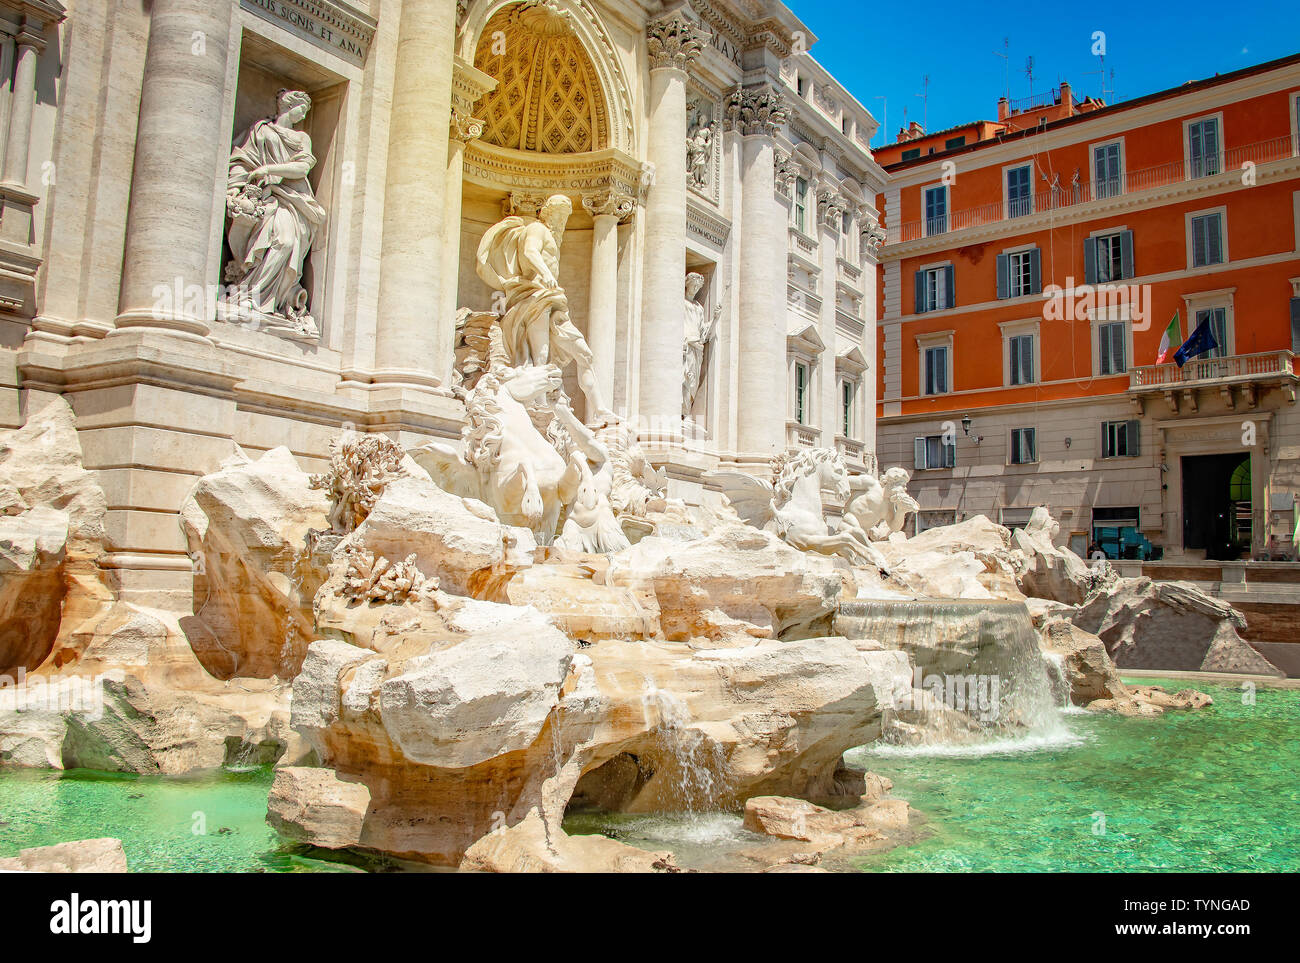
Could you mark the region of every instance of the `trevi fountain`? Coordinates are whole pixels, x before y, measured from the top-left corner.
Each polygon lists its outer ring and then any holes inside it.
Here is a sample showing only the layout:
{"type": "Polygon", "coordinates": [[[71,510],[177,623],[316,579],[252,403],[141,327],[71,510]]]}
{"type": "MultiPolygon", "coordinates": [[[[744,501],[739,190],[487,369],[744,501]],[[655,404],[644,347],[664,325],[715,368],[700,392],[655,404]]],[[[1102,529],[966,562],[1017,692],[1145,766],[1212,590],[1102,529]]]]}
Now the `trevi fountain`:
{"type": "MultiPolygon", "coordinates": [[[[1126,684],[1126,668],[1277,675],[1241,638],[1242,615],[1190,585],[1126,577],[1066,549],[1046,508],[1012,531],[980,515],[914,535],[908,470],[876,460],[869,374],[852,434],[813,436],[786,418],[789,361],[808,350],[848,378],[874,363],[874,280],[846,296],[866,324],[838,322],[834,296],[797,330],[787,327],[787,226],[795,177],[814,176],[816,223],[843,225],[868,276],[880,241],[867,114],[809,65],[844,121],[828,127],[824,97],[797,101],[789,60],[798,21],[779,3],[670,3],[646,25],[645,5],[556,0],[339,4],[331,40],[257,4],[154,0],[147,40],[124,41],[144,69],[137,139],[93,191],[123,197],[124,267],[85,260],[91,302],[109,291],[107,323],[75,323],[53,279],[15,361],[17,406],[0,451],[0,869],[332,869],[643,872],[894,869],[1239,868],[1286,865],[1272,824],[1238,811],[1234,840],[1216,845],[1168,789],[1200,744],[1271,737],[1295,709],[1294,693],[1263,688],[1248,737],[1232,687],[1126,684]],[[1141,789],[1154,812],[1170,805],[1177,827],[1140,828],[1124,769],[1140,751],[1167,756],[1141,789]],[[174,158],[178,143],[230,144],[220,171],[174,158]],[[207,304],[169,297],[221,265],[221,286],[207,304]],[[373,100],[393,99],[381,139],[365,124],[373,100]],[[1110,836],[1089,832],[1096,810],[1110,812],[1110,836]],[[207,30],[209,52],[190,57],[193,30],[207,30]]],[[[66,137],[54,149],[69,172],[94,138],[66,137]]],[[[74,66],[98,62],[80,34],[68,53],[74,66]]],[[[835,407],[831,378],[808,403],[835,407]]],[[[113,16],[74,4],[71,18],[113,16]]]]}

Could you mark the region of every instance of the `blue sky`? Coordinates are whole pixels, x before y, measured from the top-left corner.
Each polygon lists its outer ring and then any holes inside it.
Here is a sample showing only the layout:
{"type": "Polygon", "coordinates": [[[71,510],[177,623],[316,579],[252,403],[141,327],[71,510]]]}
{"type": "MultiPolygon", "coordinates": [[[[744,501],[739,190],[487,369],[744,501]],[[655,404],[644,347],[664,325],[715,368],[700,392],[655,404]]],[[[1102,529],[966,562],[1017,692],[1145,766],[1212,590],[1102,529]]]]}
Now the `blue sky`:
{"type": "Polygon", "coordinates": [[[1098,57],[1093,54],[1095,31],[1105,34],[1105,74],[1108,102],[1129,99],[1201,78],[1300,52],[1300,0],[1185,0],[1153,6],[1145,0],[1125,0],[1110,4],[1015,4],[940,0],[864,4],[859,0],[785,0],[818,39],[811,51],[883,125],[872,146],[882,146],[886,120],[889,143],[906,118],[923,122],[930,132],[975,119],[996,119],[996,104],[1009,82],[1012,100],[1029,96],[1031,84],[1025,73],[1026,59],[1033,56],[1033,92],[1038,94],[1068,79],[1077,96],[1102,94],[1098,57]],[[920,97],[929,74],[929,99],[920,97]],[[1004,40],[1009,41],[1009,59],[994,55],[1005,52],[1004,40]]]}

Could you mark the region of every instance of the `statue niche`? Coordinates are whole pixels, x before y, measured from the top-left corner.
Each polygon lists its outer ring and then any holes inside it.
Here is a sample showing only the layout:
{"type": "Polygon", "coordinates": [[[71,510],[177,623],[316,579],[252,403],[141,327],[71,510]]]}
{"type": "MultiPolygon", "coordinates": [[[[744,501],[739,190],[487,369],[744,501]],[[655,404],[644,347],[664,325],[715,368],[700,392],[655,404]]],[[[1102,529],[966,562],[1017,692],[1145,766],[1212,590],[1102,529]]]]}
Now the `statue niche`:
{"type": "Polygon", "coordinates": [[[221,300],[219,317],[297,339],[317,341],[320,331],[309,309],[309,296],[302,284],[304,262],[327,218],[326,212],[316,199],[307,177],[316,163],[309,134],[298,129],[311,108],[311,98],[303,91],[283,90],[278,94],[276,116],[255,122],[238,141],[229,160],[226,203],[229,220],[227,239],[232,256],[225,269],[227,288],[221,300]]]}
{"type": "Polygon", "coordinates": [[[707,348],[714,336],[722,308],[719,304],[710,315],[706,314],[705,307],[696,299],[706,280],[700,273],[689,272],[685,280],[685,324],[683,346],[683,390],[682,419],[689,419],[705,375],[704,366],[707,348]]]}

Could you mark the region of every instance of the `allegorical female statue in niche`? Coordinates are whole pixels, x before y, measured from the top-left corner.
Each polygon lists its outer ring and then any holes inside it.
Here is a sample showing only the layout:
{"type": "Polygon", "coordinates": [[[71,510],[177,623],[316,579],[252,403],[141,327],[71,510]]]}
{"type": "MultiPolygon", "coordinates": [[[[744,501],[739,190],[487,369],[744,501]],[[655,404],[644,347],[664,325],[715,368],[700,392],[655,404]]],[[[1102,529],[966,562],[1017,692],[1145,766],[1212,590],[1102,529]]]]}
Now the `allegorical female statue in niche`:
{"type": "Polygon", "coordinates": [[[225,320],[248,322],[275,332],[315,340],[320,334],[308,307],[308,293],[301,284],[304,262],[327,215],[315,197],[307,177],[316,163],[309,134],[297,129],[311,108],[311,98],[302,91],[282,90],[277,97],[277,116],[254,123],[231,152],[226,205],[230,218],[228,241],[233,257],[227,266],[225,279],[229,287],[223,299],[225,320]]]}

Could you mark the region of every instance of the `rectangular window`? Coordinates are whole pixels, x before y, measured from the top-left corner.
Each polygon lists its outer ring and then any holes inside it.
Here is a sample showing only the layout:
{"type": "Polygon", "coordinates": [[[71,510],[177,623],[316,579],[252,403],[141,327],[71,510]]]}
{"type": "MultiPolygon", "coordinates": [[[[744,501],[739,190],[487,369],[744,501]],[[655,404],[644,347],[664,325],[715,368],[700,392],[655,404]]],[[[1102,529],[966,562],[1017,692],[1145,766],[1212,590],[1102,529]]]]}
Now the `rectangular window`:
{"type": "Polygon", "coordinates": [[[966,140],[965,135],[947,139],[945,143],[945,150],[949,150],[961,147],[965,145],[966,140]]]}
{"type": "Polygon", "coordinates": [[[1032,213],[1032,168],[1028,165],[1011,169],[1006,172],[1006,188],[1008,217],[1019,217],[1032,213]]]}
{"type": "Polygon", "coordinates": [[[1122,234],[1115,234],[1102,236],[1097,239],[1097,255],[1098,283],[1104,283],[1122,280],[1124,276],[1122,234]]]}
{"type": "Polygon", "coordinates": [[[850,242],[851,236],[851,216],[846,212],[841,216],[840,227],[840,232],[839,248],[840,256],[846,260],[851,260],[851,254],[850,242]]]}
{"type": "Polygon", "coordinates": [[[1222,215],[1218,212],[1191,217],[1192,261],[1193,267],[1198,267],[1223,263],[1222,224],[1222,215]]]}
{"type": "Polygon", "coordinates": [[[921,156],[920,148],[915,148],[902,151],[901,161],[907,161],[917,159],[921,156]]]}
{"type": "Polygon", "coordinates": [[[795,186],[795,224],[800,231],[806,233],[808,181],[801,177],[796,179],[795,186]]]}
{"type": "Polygon", "coordinates": [[[1032,251],[1013,252],[1009,257],[1010,297],[1018,297],[1034,293],[1032,278],[1032,251]]]}
{"type": "Polygon", "coordinates": [[[1124,322],[1111,322],[1098,325],[1099,351],[1099,374],[1104,375],[1122,374],[1127,371],[1126,354],[1126,327],[1124,322]]]}
{"type": "Polygon", "coordinates": [[[948,230],[947,213],[947,187],[942,185],[924,189],[924,212],[927,236],[944,233],[948,230]]]}
{"type": "Polygon", "coordinates": [[[1102,422],[1103,458],[1121,457],[1134,457],[1140,453],[1140,421],[1133,420],[1102,422]]]}
{"type": "Polygon", "coordinates": [[[844,437],[851,437],[853,421],[853,412],[855,396],[855,386],[851,381],[845,380],[841,384],[842,422],[842,433],[844,437]]]}
{"type": "Polygon", "coordinates": [[[955,466],[955,457],[956,447],[955,440],[945,442],[943,435],[933,435],[915,438],[915,448],[914,452],[915,468],[923,470],[930,469],[950,468],[955,466]]]}
{"type": "Polygon", "coordinates": [[[1120,145],[1116,143],[1094,147],[1094,197],[1100,199],[1117,196],[1121,193],[1121,166],[1120,145]]]}
{"type": "Polygon", "coordinates": [[[1011,430],[1011,439],[1010,464],[1030,464],[1037,461],[1036,440],[1036,428],[1020,428],[1011,430]]]}
{"type": "Polygon", "coordinates": [[[1220,140],[1218,118],[1208,118],[1188,125],[1188,152],[1190,163],[1190,177],[1195,178],[1214,175],[1220,173],[1220,140]]]}
{"type": "Polygon", "coordinates": [[[1228,355],[1228,343],[1226,327],[1226,308],[1221,307],[1206,309],[1196,311],[1194,330],[1208,319],[1217,346],[1197,356],[1199,358],[1209,358],[1224,357],[1228,355]]]}
{"type": "Polygon", "coordinates": [[[946,285],[946,273],[943,267],[926,270],[924,276],[925,304],[925,311],[931,311],[942,310],[948,308],[946,285]]]}
{"type": "Polygon", "coordinates": [[[942,394],[948,392],[948,346],[944,345],[926,348],[924,352],[925,366],[925,395],[931,395],[942,394]]]}
{"type": "Polygon", "coordinates": [[[806,404],[808,391],[808,365],[798,362],[795,365],[795,413],[796,421],[800,424],[807,424],[807,408],[806,404]]]}
{"type": "Polygon", "coordinates": [[[1030,334],[1013,336],[1008,339],[1010,385],[1026,385],[1034,382],[1034,336],[1030,334]]]}

